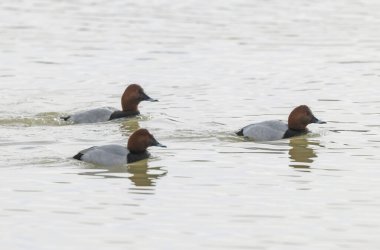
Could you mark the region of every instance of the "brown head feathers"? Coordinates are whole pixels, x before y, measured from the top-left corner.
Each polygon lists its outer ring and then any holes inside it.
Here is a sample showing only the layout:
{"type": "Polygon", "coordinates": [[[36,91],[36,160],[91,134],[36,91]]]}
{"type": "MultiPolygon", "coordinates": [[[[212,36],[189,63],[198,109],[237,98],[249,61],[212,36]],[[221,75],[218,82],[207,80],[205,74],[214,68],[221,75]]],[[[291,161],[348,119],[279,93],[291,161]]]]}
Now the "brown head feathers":
{"type": "Polygon", "coordinates": [[[165,146],[159,143],[154,137],[147,129],[138,129],[129,138],[127,147],[130,152],[138,154],[139,153],[144,153],[148,147],[153,146],[165,147],[165,146]]]}
{"type": "Polygon", "coordinates": [[[301,105],[292,110],[288,118],[288,127],[289,129],[298,130],[306,130],[306,126],[311,123],[325,123],[325,122],[318,120],[313,114],[309,107],[305,105],[301,105]]]}
{"type": "Polygon", "coordinates": [[[128,111],[137,112],[138,110],[138,105],[140,102],[145,100],[150,101],[158,101],[154,99],[153,99],[146,94],[141,86],[137,84],[130,84],[125,90],[121,98],[121,103],[123,112],[124,111],[128,111]]]}

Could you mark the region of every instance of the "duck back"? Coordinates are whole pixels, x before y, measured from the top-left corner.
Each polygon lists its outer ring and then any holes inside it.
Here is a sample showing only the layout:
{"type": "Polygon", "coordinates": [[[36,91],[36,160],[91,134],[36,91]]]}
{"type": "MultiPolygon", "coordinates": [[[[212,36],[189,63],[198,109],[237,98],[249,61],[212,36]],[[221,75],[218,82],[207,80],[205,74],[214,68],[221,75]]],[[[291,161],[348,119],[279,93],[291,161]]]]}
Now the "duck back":
{"type": "Polygon", "coordinates": [[[113,112],[117,111],[117,109],[110,107],[102,107],[104,108],[99,108],[86,111],[82,111],[69,116],[66,120],[71,121],[74,123],[89,123],[104,122],[110,120],[110,118],[113,112]]]}
{"type": "Polygon", "coordinates": [[[127,157],[129,153],[128,149],[124,147],[119,145],[111,144],[112,145],[97,146],[86,149],[79,152],[74,158],[80,160],[91,163],[99,165],[108,166],[123,165],[127,163],[127,157]]]}
{"type": "Polygon", "coordinates": [[[256,141],[266,141],[277,140],[282,139],[284,135],[288,129],[288,125],[285,123],[281,121],[275,120],[269,120],[271,121],[266,121],[249,125],[241,129],[238,133],[240,135],[247,137],[256,141]]]}

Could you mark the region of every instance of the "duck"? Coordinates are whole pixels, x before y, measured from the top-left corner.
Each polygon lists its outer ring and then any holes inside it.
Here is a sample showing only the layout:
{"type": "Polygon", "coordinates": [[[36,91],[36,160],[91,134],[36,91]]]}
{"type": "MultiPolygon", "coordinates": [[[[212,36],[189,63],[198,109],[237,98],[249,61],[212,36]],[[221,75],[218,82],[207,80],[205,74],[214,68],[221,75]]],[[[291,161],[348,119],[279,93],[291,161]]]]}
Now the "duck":
{"type": "Polygon", "coordinates": [[[308,133],[307,125],[313,123],[322,124],[327,123],[316,118],[313,114],[310,108],[306,105],[300,105],[292,110],[292,111],[289,115],[287,124],[281,121],[277,120],[273,120],[265,121],[248,125],[239,130],[239,131],[235,133],[239,136],[243,136],[249,139],[256,141],[271,141],[283,139],[301,135],[308,133]]]}
{"type": "Polygon", "coordinates": [[[150,154],[146,149],[151,146],[166,147],[157,141],[151,133],[146,129],[138,129],[130,135],[128,142],[127,147],[121,145],[113,144],[106,145],[100,146],[95,146],[82,150],[72,157],[77,160],[102,166],[119,166],[135,162],[149,158],[150,154]]]}
{"type": "Polygon", "coordinates": [[[122,111],[112,107],[105,107],[93,109],[85,111],[82,111],[60,118],[64,120],[71,122],[75,124],[86,123],[94,123],[101,122],[128,117],[132,117],[140,114],[138,106],[141,101],[146,101],[157,102],[158,100],[150,97],[146,94],[141,86],[137,84],[130,84],[125,90],[121,98],[122,111]]]}

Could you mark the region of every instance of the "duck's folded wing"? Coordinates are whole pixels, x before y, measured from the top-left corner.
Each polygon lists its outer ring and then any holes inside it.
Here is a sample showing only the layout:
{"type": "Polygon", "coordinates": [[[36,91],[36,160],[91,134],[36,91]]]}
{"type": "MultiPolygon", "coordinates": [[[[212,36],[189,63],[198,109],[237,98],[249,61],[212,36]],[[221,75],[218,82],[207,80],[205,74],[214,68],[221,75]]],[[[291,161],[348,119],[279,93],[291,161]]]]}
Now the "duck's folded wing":
{"type": "Polygon", "coordinates": [[[266,141],[277,140],[282,139],[288,127],[284,122],[278,121],[272,120],[274,121],[267,121],[249,125],[245,127],[241,130],[243,135],[256,141],[266,141]]]}
{"type": "Polygon", "coordinates": [[[106,145],[104,146],[100,146],[94,147],[80,151],[82,155],[80,159],[83,161],[99,165],[108,166],[123,165],[127,163],[127,156],[129,152],[125,147],[118,145],[106,145]]]}
{"type": "Polygon", "coordinates": [[[109,107],[103,107],[105,108],[100,108],[84,111],[79,112],[69,116],[66,120],[72,121],[74,123],[89,123],[104,122],[110,120],[111,114],[116,111],[117,111],[117,109],[109,107]]]}

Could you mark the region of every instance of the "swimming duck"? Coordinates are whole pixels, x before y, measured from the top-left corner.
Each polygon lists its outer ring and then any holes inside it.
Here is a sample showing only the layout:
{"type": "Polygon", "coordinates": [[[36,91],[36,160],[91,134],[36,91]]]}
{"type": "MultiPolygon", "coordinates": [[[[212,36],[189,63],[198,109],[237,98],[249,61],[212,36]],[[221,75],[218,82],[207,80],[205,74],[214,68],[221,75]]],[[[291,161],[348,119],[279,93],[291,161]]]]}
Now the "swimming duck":
{"type": "Polygon", "coordinates": [[[130,84],[125,90],[121,98],[122,111],[121,111],[111,107],[106,107],[94,109],[86,111],[82,111],[65,117],[60,118],[74,123],[90,123],[103,122],[115,119],[135,116],[140,114],[138,108],[138,104],[142,101],[150,101],[154,102],[159,101],[150,97],[146,94],[141,86],[137,84],[130,84]]]}
{"type": "Polygon", "coordinates": [[[326,122],[320,120],[315,117],[309,107],[305,105],[300,105],[293,110],[290,114],[288,118],[288,124],[281,121],[275,120],[266,121],[258,123],[248,125],[239,130],[236,134],[240,136],[244,136],[254,140],[255,141],[269,141],[283,139],[301,135],[308,133],[307,125],[311,123],[315,123],[322,124],[326,122]]]}
{"type": "Polygon", "coordinates": [[[99,165],[106,166],[118,166],[142,160],[147,158],[151,155],[147,150],[148,147],[153,146],[166,147],[158,142],[154,137],[147,129],[138,129],[129,137],[127,148],[123,146],[114,144],[100,146],[96,146],[83,150],[76,154],[73,158],[82,161],[99,165]]]}

